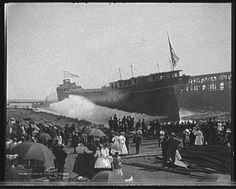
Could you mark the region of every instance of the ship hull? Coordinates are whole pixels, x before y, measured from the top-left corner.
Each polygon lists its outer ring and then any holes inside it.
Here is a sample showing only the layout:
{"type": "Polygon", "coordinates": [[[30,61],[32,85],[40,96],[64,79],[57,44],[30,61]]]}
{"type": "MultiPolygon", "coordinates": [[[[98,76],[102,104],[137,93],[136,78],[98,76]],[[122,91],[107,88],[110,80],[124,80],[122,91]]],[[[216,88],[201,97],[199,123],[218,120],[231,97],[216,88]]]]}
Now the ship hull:
{"type": "Polygon", "coordinates": [[[129,112],[144,113],[150,115],[166,117],[166,121],[180,121],[179,112],[179,106],[176,97],[179,93],[186,85],[189,79],[189,76],[179,77],[179,78],[167,81],[164,81],[136,86],[119,89],[114,89],[110,87],[103,88],[99,89],[87,89],[71,90],[63,91],[57,90],[58,100],[60,101],[64,99],[69,97],[69,95],[75,95],[82,96],[86,98],[96,104],[102,106],[108,107],[113,109],[117,109],[129,112]]]}

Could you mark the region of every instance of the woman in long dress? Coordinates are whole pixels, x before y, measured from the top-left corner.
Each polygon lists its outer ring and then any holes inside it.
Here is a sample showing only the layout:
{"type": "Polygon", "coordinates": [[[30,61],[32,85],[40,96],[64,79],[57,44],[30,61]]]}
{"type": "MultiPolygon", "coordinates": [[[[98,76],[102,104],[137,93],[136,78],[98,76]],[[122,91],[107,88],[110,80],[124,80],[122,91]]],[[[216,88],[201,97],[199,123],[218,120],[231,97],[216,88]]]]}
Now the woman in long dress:
{"type": "Polygon", "coordinates": [[[78,174],[78,176],[88,177],[88,166],[89,162],[88,161],[87,154],[89,154],[94,153],[88,149],[84,144],[80,143],[79,143],[77,148],[76,149],[76,153],[78,154],[75,161],[73,168],[73,172],[78,174]]]}
{"type": "Polygon", "coordinates": [[[118,135],[118,133],[116,133],[114,137],[112,139],[113,144],[110,146],[112,146],[111,150],[111,154],[114,155],[115,155],[116,151],[117,152],[120,154],[121,154],[120,143],[120,139],[118,135]]]}
{"type": "Polygon", "coordinates": [[[122,135],[120,135],[119,138],[119,145],[121,150],[121,154],[124,155],[124,154],[128,154],[127,148],[125,142],[126,140],[124,136],[122,135]]]}
{"type": "Polygon", "coordinates": [[[114,137],[112,138],[112,142],[118,144],[119,146],[119,137],[117,133],[116,133],[114,137]]]}
{"type": "Polygon", "coordinates": [[[195,133],[194,134],[196,137],[195,141],[195,145],[203,145],[203,135],[201,131],[200,132],[199,128],[197,128],[195,133]]]}
{"type": "Polygon", "coordinates": [[[94,168],[98,171],[110,169],[109,170],[111,169],[111,164],[109,158],[109,149],[103,145],[99,145],[97,149],[95,154],[94,155],[95,158],[97,158],[95,164],[94,168]]]}

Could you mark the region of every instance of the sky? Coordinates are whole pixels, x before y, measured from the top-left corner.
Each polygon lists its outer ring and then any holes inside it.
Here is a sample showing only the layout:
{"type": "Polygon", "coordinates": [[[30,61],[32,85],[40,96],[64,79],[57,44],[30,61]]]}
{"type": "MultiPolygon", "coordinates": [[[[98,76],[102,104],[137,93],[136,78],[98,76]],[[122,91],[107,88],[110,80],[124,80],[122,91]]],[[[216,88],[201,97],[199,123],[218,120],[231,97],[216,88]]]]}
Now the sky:
{"type": "Polygon", "coordinates": [[[123,80],[132,76],[131,69],[132,64],[134,76],[151,74],[158,71],[157,63],[161,72],[170,71],[170,54],[167,35],[168,32],[172,46],[176,54],[180,59],[175,69],[182,70],[185,75],[198,75],[231,71],[231,3],[225,3],[114,3],[15,3],[6,4],[7,58],[7,99],[44,99],[49,95],[56,95],[56,88],[64,78],[64,70],[80,76],[81,77],[73,79],[85,88],[99,88],[113,81],[120,79],[119,68],[123,80]]]}

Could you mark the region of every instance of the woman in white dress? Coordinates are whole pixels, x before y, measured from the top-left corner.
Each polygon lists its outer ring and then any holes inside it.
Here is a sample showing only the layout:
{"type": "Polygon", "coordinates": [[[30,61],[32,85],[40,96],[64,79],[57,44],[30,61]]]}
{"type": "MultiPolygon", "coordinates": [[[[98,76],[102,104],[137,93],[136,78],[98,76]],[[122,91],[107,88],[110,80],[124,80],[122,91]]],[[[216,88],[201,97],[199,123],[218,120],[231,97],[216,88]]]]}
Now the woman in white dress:
{"type": "Polygon", "coordinates": [[[112,139],[113,144],[110,146],[112,146],[111,149],[111,154],[114,155],[115,155],[115,152],[119,152],[117,153],[121,154],[120,144],[120,140],[118,134],[116,133],[114,137],[112,139]]]}
{"type": "Polygon", "coordinates": [[[97,149],[96,153],[94,155],[95,158],[97,158],[95,164],[94,168],[98,170],[98,171],[106,169],[111,169],[111,164],[109,158],[109,149],[103,145],[100,145],[97,149]]]}
{"type": "Polygon", "coordinates": [[[200,132],[199,128],[197,128],[195,133],[194,134],[196,137],[195,141],[195,145],[203,145],[203,135],[201,131],[200,132]]]}
{"type": "Polygon", "coordinates": [[[112,142],[115,143],[119,144],[119,137],[117,133],[116,133],[114,137],[112,138],[112,142]]]}
{"type": "Polygon", "coordinates": [[[122,135],[120,135],[119,138],[119,145],[121,150],[121,154],[124,155],[124,154],[128,154],[127,148],[125,142],[126,140],[124,136],[122,135]]]}

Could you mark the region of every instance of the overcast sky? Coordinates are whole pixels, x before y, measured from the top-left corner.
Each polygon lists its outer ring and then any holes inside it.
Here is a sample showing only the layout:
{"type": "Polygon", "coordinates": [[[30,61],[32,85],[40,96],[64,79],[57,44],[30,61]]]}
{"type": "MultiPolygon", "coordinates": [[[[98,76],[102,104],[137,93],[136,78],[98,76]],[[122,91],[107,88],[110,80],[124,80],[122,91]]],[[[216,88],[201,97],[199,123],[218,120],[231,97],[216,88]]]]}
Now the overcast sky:
{"type": "Polygon", "coordinates": [[[130,66],[133,65],[134,76],[144,75],[156,72],[158,63],[161,71],[170,71],[169,61],[170,57],[167,34],[168,31],[173,48],[180,59],[175,69],[181,69],[186,74],[195,75],[231,71],[231,3],[225,3],[148,3],[131,4],[87,3],[10,3],[6,5],[7,35],[7,98],[43,99],[48,95],[55,92],[57,85],[61,83],[64,77],[63,69],[80,76],[77,80],[84,88],[97,88],[119,79],[119,69],[120,67],[123,80],[132,76],[130,66]]]}

